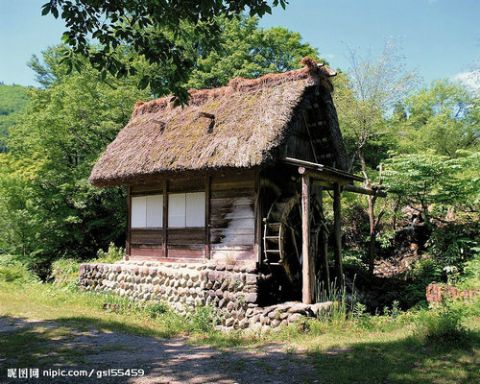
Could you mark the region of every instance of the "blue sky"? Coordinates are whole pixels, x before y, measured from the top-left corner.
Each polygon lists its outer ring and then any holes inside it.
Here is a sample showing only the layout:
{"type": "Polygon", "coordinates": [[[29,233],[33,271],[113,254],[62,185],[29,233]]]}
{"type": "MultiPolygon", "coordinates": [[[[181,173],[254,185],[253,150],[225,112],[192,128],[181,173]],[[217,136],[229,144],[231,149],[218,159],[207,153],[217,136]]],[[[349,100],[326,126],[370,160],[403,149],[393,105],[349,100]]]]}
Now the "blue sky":
{"type": "MultiPolygon", "coordinates": [[[[387,41],[394,40],[405,58],[405,63],[408,68],[416,71],[427,83],[438,78],[464,77],[474,69],[480,67],[480,1],[475,0],[290,0],[290,4],[284,12],[280,7],[262,20],[261,25],[265,27],[282,26],[301,33],[305,41],[318,48],[321,55],[327,59],[333,67],[348,68],[347,52],[351,48],[363,55],[379,53],[387,41]]],[[[47,0],[0,0],[0,82],[35,85],[33,73],[26,64],[32,54],[38,54],[44,49],[59,42],[63,27],[62,22],[49,17],[40,16],[40,7],[47,0]]]]}

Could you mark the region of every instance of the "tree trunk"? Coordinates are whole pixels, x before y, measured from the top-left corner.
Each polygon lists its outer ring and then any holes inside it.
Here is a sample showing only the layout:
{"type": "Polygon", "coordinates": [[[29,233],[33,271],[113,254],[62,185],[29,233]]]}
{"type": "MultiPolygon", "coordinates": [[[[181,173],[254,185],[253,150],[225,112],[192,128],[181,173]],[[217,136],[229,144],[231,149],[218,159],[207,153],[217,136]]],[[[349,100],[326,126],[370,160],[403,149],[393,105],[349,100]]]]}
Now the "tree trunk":
{"type": "MultiPolygon", "coordinates": [[[[368,259],[369,273],[373,276],[374,269],[374,265],[376,257],[376,248],[377,226],[377,222],[375,212],[375,205],[377,197],[376,195],[372,196],[367,196],[368,206],[367,212],[369,220],[369,234],[368,255],[368,259]]],[[[359,151],[358,155],[361,165],[363,176],[364,174],[366,188],[371,188],[371,182],[368,176],[366,163],[362,151],[359,151]]]]}

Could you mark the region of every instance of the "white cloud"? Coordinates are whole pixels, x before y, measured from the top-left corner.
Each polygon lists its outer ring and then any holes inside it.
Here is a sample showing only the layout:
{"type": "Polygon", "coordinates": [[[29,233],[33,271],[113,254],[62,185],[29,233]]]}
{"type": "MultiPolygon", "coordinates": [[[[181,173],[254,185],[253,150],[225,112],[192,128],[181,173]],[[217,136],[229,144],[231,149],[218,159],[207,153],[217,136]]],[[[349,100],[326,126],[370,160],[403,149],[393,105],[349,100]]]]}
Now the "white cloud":
{"type": "Polygon", "coordinates": [[[480,70],[474,70],[476,71],[463,72],[458,74],[453,77],[453,80],[459,82],[476,95],[480,95],[480,70]]]}

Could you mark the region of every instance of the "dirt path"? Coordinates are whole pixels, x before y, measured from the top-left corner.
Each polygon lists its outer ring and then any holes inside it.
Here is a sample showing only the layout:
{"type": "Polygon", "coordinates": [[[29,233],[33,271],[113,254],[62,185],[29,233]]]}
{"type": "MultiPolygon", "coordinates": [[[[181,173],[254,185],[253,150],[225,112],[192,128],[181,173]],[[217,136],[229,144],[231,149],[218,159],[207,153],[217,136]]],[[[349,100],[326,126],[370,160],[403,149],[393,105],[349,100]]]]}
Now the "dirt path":
{"type": "Polygon", "coordinates": [[[206,346],[196,346],[189,344],[187,338],[164,339],[123,334],[113,332],[107,333],[92,329],[87,331],[71,328],[64,334],[47,337],[51,331],[65,326],[49,321],[33,321],[5,317],[0,319],[0,338],[5,339],[31,334],[33,339],[39,335],[35,345],[42,347],[38,350],[26,343],[15,348],[6,355],[0,348],[0,383],[24,383],[29,381],[22,379],[7,379],[7,368],[16,367],[22,356],[29,358],[43,369],[84,369],[90,371],[94,370],[91,378],[78,378],[34,379],[29,382],[67,383],[134,383],[138,384],[165,383],[317,383],[311,361],[304,354],[287,351],[283,345],[272,344],[256,348],[236,348],[220,350],[206,346]],[[117,369],[145,369],[145,377],[135,377],[114,378],[110,377],[96,378],[100,370],[117,369]]]}

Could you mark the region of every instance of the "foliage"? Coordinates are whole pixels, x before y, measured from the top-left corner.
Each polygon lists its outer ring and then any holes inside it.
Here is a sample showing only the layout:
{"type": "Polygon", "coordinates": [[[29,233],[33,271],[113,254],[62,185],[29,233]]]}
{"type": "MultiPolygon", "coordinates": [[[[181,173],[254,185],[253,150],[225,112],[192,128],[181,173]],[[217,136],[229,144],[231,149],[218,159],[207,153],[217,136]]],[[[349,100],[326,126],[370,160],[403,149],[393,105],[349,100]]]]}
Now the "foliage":
{"type": "Polygon", "coordinates": [[[472,259],[464,263],[463,274],[462,279],[459,286],[464,289],[480,289],[480,248],[476,248],[476,253],[472,259]]]}
{"type": "Polygon", "coordinates": [[[195,332],[209,332],[213,331],[213,327],[215,318],[214,312],[212,308],[208,306],[203,306],[199,307],[196,307],[190,317],[190,331],[195,332]]]}
{"type": "Polygon", "coordinates": [[[12,283],[21,285],[28,283],[34,283],[38,281],[38,278],[19,260],[15,257],[10,255],[0,255],[0,282],[12,283]]]}
{"type": "Polygon", "coordinates": [[[99,249],[97,253],[97,258],[94,262],[107,263],[113,263],[122,260],[125,256],[125,249],[122,247],[117,247],[114,243],[110,243],[106,252],[102,249],[99,249]]]}
{"type": "Polygon", "coordinates": [[[191,88],[210,88],[226,85],[231,78],[238,77],[252,78],[273,72],[282,72],[298,68],[303,57],[309,56],[319,60],[317,50],[307,43],[302,43],[300,34],[278,27],[267,29],[258,28],[258,18],[247,18],[243,17],[229,20],[222,19],[220,24],[221,32],[219,36],[219,46],[205,57],[198,60],[196,67],[193,71],[188,84],[191,88]]]}
{"type": "Polygon", "coordinates": [[[474,252],[474,248],[480,244],[480,228],[478,224],[468,223],[464,224],[454,223],[443,225],[435,228],[428,242],[428,251],[441,268],[454,267],[462,269],[463,263],[472,258],[474,252]]]}
{"type": "MultiPolygon", "coordinates": [[[[79,273],[81,261],[69,258],[63,258],[54,261],[52,264],[52,268],[51,277],[55,286],[64,287],[74,292],[78,287],[79,273]]],[[[99,249],[97,253],[97,258],[82,261],[85,263],[91,262],[92,263],[113,263],[121,260],[124,258],[125,252],[124,248],[115,246],[115,243],[110,243],[107,251],[99,249]]]]}
{"type": "Polygon", "coordinates": [[[428,312],[424,311],[420,313],[418,326],[416,331],[419,336],[430,342],[439,343],[451,346],[456,346],[460,344],[465,344],[468,340],[467,333],[461,322],[465,319],[465,306],[454,303],[444,302],[437,308],[428,312]]]}
{"type": "Polygon", "coordinates": [[[75,3],[64,0],[51,0],[42,6],[42,15],[51,14],[56,18],[61,17],[65,22],[67,29],[62,38],[71,48],[65,52],[65,58],[71,67],[78,66],[75,53],[86,57],[94,68],[101,70],[105,77],[107,72],[118,77],[123,77],[137,73],[140,68],[134,61],[125,62],[118,57],[117,50],[118,46],[128,46],[148,63],[158,69],[169,68],[170,72],[154,71],[143,75],[138,82],[140,86],[145,87],[150,84],[155,93],[164,93],[172,92],[186,99],[185,86],[198,58],[206,55],[216,46],[219,35],[218,17],[223,15],[229,18],[247,11],[252,16],[261,16],[272,11],[270,7],[280,5],[285,8],[287,2],[283,0],[274,0],[270,2],[266,0],[221,1],[205,0],[194,2],[166,2],[134,0],[118,1],[107,3],[90,0],[79,0],[75,3]],[[88,39],[98,42],[98,46],[93,50],[88,39]]]}
{"type": "Polygon", "coordinates": [[[470,183],[464,179],[460,173],[465,171],[458,159],[450,159],[446,156],[436,154],[430,150],[420,153],[395,155],[385,162],[384,179],[389,191],[401,196],[403,203],[419,210],[424,217],[426,224],[430,224],[430,210],[437,211],[437,216],[442,213],[446,214],[446,208],[450,205],[467,201],[471,192],[463,183],[470,183]]]}
{"type": "Polygon", "coordinates": [[[51,75],[52,83],[47,89],[31,91],[31,100],[24,115],[14,127],[10,128],[7,140],[9,152],[0,156],[0,224],[5,229],[0,236],[0,251],[18,254],[44,278],[48,275],[48,266],[51,261],[62,257],[91,258],[99,248],[106,248],[110,242],[121,242],[124,235],[125,213],[125,192],[118,188],[102,190],[91,187],[87,180],[92,166],[98,155],[128,121],[131,109],[135,101],[149,95],[136,89],[134,79],[117,80],[111,77],[102,83],[96,70],[85,67],[82,73],[66,75],[65,67],[58,62],[58,49],[46,51],[44,72],[51,75]]]}
{"type": "Polygon", "coordinates": [[[10,85],[0,84],[0,153],[6,150],[3,137],[7,134],[8,129],[16,122],[27,103],[28,97],[28,88],[18,85],[10,85]]]}
{"type": "Polygon", "coordinates": [[[421,89],[406,100],[403,105],[398,105],[398,110],[389,123],[391,129],[396,131],[402,151],[409,153],[429,150],[438,155],[442,155],[451,158],[457,157],[459,150],[473,149],[478,148],[480,138],[478,127],[480,120],[477,112],[480,107],[479,100],[475,98],[462,86],[445,80],[436,81],[428,88],[421,89]]]}

